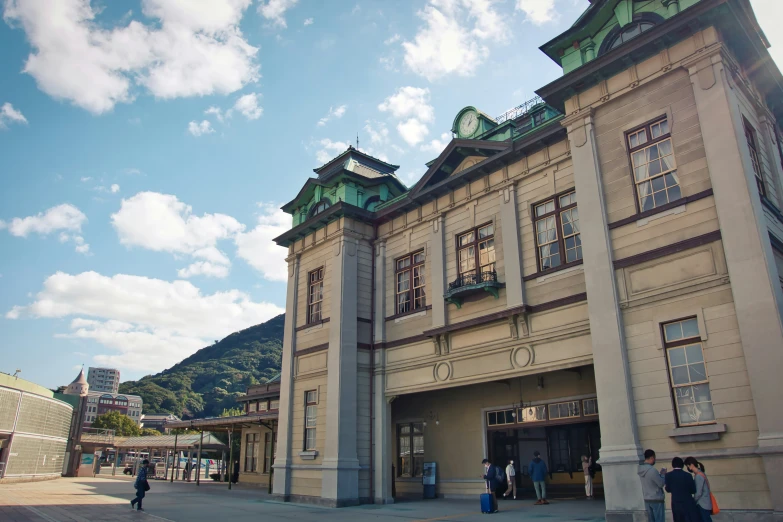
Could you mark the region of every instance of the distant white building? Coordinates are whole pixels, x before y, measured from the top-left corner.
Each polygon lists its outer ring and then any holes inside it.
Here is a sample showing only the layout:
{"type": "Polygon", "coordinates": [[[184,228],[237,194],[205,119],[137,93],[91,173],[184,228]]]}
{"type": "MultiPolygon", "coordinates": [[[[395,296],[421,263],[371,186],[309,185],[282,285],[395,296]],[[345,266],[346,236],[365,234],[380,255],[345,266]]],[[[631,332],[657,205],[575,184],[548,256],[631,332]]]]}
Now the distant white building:
{"type": "Polygon", "coordinates": [[[154,429],[162,433],[168,433],[168,429],[166,427],[166,422],[178,421],[182,420],[178,416],[171,414],[146,414],[141,417],[141,427],[154,429]]]}
{"type": "Polygon", "coordinates": [[[108,368],[89,367],[87,379],[91,391],[96,392],[104,392],[114,394],[118,393],[120,378],[120,371],[116,369],[108,368]]]}
{"type": "Polygon", "coordinates": [[[138,425],[141,423],[143,402],[141,397],[134,395],[105,393],[92,391],[92,386],[88,394],[87,407],[84,416],[84,427],[90,427],[97,417],[105,413],[112,411],[118,411],[123,414],[128,416],[138,425]]]}

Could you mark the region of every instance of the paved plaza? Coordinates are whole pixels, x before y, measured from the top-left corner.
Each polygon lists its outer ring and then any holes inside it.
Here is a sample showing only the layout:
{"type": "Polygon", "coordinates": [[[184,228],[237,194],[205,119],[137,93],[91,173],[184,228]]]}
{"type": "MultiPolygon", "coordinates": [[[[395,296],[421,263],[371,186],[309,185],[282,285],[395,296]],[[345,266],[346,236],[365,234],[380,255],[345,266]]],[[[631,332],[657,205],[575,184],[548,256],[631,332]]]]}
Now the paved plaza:
{"type": "MultiPolygon", "coordinates": [[[[411,521],[432,522],[443,520],[463,522],[486,520],[479,510],[479,500],[451,500],[407,501],[385,506],[371,505],[339,509],[275,502],[256,488],[239,486],[229,491],[226,484],[204,483],[200,485],[151,481],[151,489],[144,501],[145,512],[130,511],[129,501],[133,496],[132,483],[128,478],[94,478],[62,479],[40,482],[0,485],[0,520],[12,522],[66,522],[129,521],[152,522],[159,520],[179,522],[206,522],[272,520],[295,520],[299,522],[346,522],[350,521],[399,522],[411,521]]],[[[602,501],[573,500],[553,500],[549,506],[534,506],[532,500],[500,501],[501,512],[491,516],[493,522],[503,522],[540,519],[548,522],[575,521],[595,522],[604,520],[604,506],[602,501]]]]}

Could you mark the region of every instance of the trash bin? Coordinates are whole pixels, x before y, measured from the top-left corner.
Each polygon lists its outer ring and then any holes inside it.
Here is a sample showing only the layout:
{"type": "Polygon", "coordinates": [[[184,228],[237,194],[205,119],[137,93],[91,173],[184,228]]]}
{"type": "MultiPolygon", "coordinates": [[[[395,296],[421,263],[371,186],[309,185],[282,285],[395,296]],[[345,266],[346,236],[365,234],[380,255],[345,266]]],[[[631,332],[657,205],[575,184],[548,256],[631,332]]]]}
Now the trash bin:
{"type": "Polygon", "coordinates": [[[425,462],[423,465],[423,499],[432,499],[436,498],[436,462],[425,462]]]}

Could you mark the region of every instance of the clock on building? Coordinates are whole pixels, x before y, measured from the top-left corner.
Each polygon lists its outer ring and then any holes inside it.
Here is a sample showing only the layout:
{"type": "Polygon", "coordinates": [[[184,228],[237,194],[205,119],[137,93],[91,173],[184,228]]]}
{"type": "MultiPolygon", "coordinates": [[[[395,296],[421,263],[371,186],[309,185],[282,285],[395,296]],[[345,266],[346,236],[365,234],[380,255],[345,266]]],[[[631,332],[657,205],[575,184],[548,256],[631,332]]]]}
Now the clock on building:
{"type": "Polygon", "coordinates": [[[461,117],[458,125],[459,135],[462,137],[467,137],[471,136],[475,133],[478,128],[479,124],[478,116],[476,112],[472,111],[466,111],[461,117]]]}

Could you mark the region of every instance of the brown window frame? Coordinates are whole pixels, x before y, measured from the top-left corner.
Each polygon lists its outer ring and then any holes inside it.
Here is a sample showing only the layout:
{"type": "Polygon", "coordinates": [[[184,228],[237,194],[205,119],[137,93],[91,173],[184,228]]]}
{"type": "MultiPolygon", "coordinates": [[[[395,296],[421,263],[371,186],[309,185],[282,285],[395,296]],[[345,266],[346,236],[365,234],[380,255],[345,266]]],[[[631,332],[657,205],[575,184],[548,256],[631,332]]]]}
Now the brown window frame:
{"type": "Polygon", "coordinates": [[[423,272],[425,268],[426,260],[423,248],[395,259],[394,296],[395,301],[394,314],[399,315],[426,308],[426,277],[423,272]],[[408,273],[408,289],[400,293],[398,286],[399,282],[399,275],[407,271],[408,273]],[[398,298],[404,293],[408,293],[408,310],[402,310],[399,308],[400,304],[398,298]],[[416,269],[419,269],[420,276],[419,277],[423,284],[418,287],[415,286],[415,275],[416,269]],[[420,298],[416,297],[416,289],[421,289],[422,293],[420,298]],[[409,264],[400,268],[400,262],[408,260],[409,264]],[[421,255],[421,261],[417,263],[415,260],[417,255],[421,255]],[[416,301],[418,298],[420,301],[417,307],[416,301]]]}
{"type": "Polygon", "coordinates": [[[246,433],[244,472],[253,473],[257,473],[258,465],[257,446],[260,441],[259,433],[246,433]]]}
{"type": "Polygon", "coordinates": [[[262,472],[264,474],[269,474],[273,465],[274,461],[274,448],[272,445],[273,436],[273,432],[267,430],[264,434],[264,456],[262,472]]]}
{"type": "MultiPolygon", "coordinates": [[[[491,240],[493,243],[492,247],[493,253],[496,252],[494,243],[495,235],[495,225],[494,221],[490,221],[477,226],[463,231],[455,235],[455,250],[457,266],[456,265],[458,278],[473,271],[477,277],[484,272],[480,263],[480,253],[479,244],[491,240]],[[474,268],[462,272],[460,262],[460,252],[469,249],[472,245],[474,248],[474,268]],[[479,230],[488,226],[492,226],[492,234],[479,239],[479,230]],[[473,233],[473,241],[460,246],[459,239],[464,236],[473,233]]],[[[493,262],[483,266],[492,266],[492,271],[496,271],[497,259],[495,255],[493,262]]]]}
{"type": "MultiPolygon", "coordinates": [[[[714,411],[714,402],[711,396],[710,379],[704,355],[704,348],[703,341],[701,337],[702,333],[699,329],[698,320],[696,316],[689,316],[660,323],[660,333],[663,344],[667,375],[672,402],[675,410],[675,420],[678,427],[684,427],[716,424],[717,420],[714,411]],[[713,419],[701,422],[697,422],[693,423],[689,422],[683,423],[680,419],[679,405],[676,394],[676,389],[695,385],[706,384],[710,395],[710,402],[712,409],[713,419]],[[673,368],[670,356],[670,350],[691,345],[698,345],[701,352],[702,360],[701,362],[704,366],[704,371],[705,379],[700,381],[690,381],[685,384],[679,384],[675,385],[673,377],[673,368]],[[697,334],[672,341],[667,341],[666,330],[666,326],[678,323],[682,323],[691,320],[697,321],[697,334]]],[[[686,366],[689,366],[686,359],[686,366]]]]}
{"type": "Polygon", "coordinates": [[[325,268],[322,266],[320,267],[308,272],[308,287],[307,285],[308,295],[307,301],[308,305],[307,312],[307,324],[317,324],[322,322],[323,316],[323,306],[324,274],[325,268]],[[313,298],[313,287],[320,284],[320,298],[316,302],[313,298]],[[318,305],[317,318],[314,318],[315,313],[314,310],[316,305],[318,305]]]}
{"type": "MultiPolygon", "coordinates": [[[[576,188],[571,188],[536,202],[531,205],[531,214],[533,221],[533,226],[534,242],[536,250],[536,259],[538,271],[540,273],[561,270],[572,266],[576,266],[583,263],[583,251],[578,259],[570,262],[563,262],[566,258],[565,240],[562,228],[562,213],[574,208],[578,208],[578,196],[575,202],[561,207],[561,198],[572,194],[576,195],[576,188]],[[555,217],[555,225],[557,233],[557,240],[561,262],[558,266],[544,268],[542,262],[540,251],[541,246],[538,239],[537,223],[553,216],[555,217]],[[549,202],[554,201],[554,210],[538,216],[536,214],[536,208],[549,202]]],[[[582,248],[581,235],[581,228],[578,233],[580,243],[578,248],[582,248]]]]}
{"type": "Polygon", "coordinates": [[[407,422],[398,424],[396,432],[397,436],[397,477],[416,478],[423,476],[423,466],[424,458],[423,447],[424,437],[423,422],[407,422]],[[409,455],[405,457],[401,455],[401,446],[400,442],[403,438],[407,438],[409,446],[409,455]],[[415,453],[415,447],[414,438],[421,437],[422,441],[422,454],[417,457],[415,453]],[[410,459],[409,473],[403,473],[403,459],[410,459]],[[409,433],[403,435],[402,431],[404,427],[409,427],[409,433]],[[421,462],[421,466],[418,471],[416,466],[417,459],[421,462]],[[419,432],[416,431],[415,426],[419,426],[419,432]]]}
{"type": "Polygon", "coordinates": [[[304,410],[303,451],[315,451],[317,444],[316,435],[317,437],[317,420],[318,398],[318,390],[306,390],[304,393],[304,410]],[[315,417],[313,427],[308,427],[308,411],[310,407],[315,407],[315,417]],[[308,432],[312,430],[313,434],[312,441],[312,447],[309,447],[308,440],[308,432]],[[310,393],[314,394],[315,399],[309,402],[308,397],[310,393]]]}
{"type": "MultiPolygon", "coordinates": [[[[635,198],[635,206],[637,214],[645,212],[653,212],[666,205],[684,199],[683,188],[677,174],[678,168],[671,130],[671,121],[666,113],[623,133],[627,150],[635,198]],[[633,154],[668,140],[670,144],[672,168],[652,176],[648,176],[644,181],[638,182],[635,171],[637,167],[634,163],[633,154]],[[661,178],[665,180],[667,174],[672,174],[676,179],[676,185],[670,186],[665,186],[664,190],[651,191],[649,196],[653,202],[653,207],[649,209],[643,209],[640,202],[639,185],[646,182],[650,182],[652,188],[652,179],[661,178]],[[669,131],[654,138],[652,127],[660,124],[665,121],[669,131]],[[645,132],[645,142],[635,146],[631,146],[631,137],[640,133],[645,132]],[[666,192],[667,201],[659,205],[655,205],[654,193],[666,192]],[[669,191],[675,186],[679,189],[679,197],[669,200],[669,191]]],[[[651,164],[647,162],[645,166],[651,164]]]]}
{"type": "Polygon", "coordinates": [[[755,179],[759,193],[762,198],[767,198],[766,182],[764,178],[764,174],[758,150],[758,133],[755,128],[744,115],[743,118],[743,128],[747,144],[755,179]]]}

